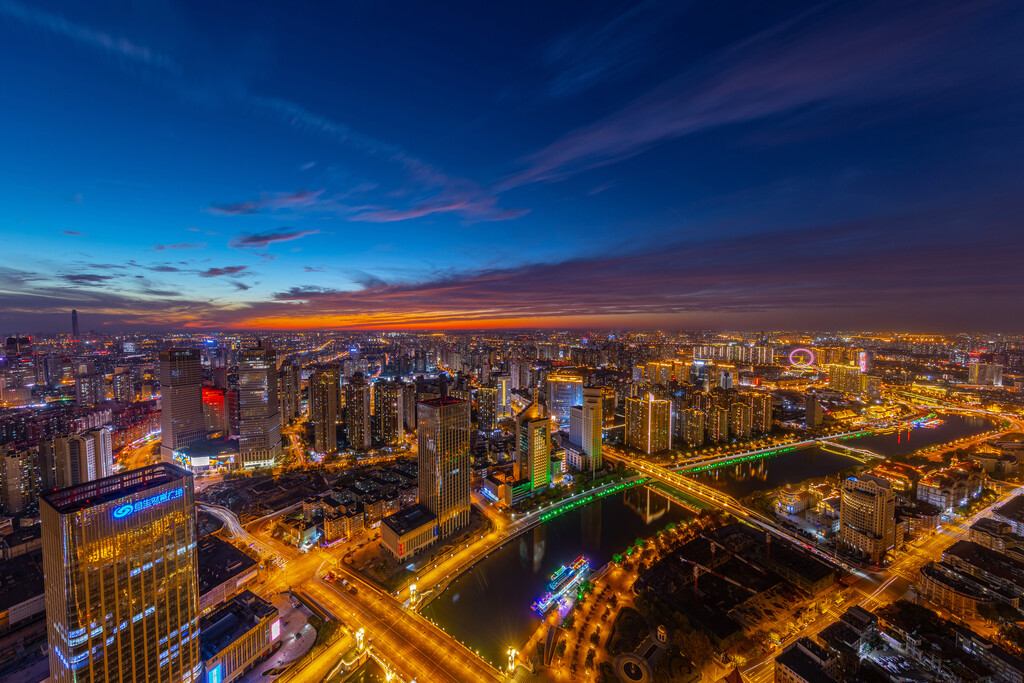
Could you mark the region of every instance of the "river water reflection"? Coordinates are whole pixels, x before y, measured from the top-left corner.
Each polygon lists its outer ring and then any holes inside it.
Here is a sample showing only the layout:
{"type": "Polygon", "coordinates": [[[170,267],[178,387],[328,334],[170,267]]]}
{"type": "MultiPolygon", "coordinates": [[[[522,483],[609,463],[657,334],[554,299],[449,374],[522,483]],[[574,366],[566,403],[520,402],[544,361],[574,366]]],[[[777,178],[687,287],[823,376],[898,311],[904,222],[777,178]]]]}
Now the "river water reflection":
{"type": "Polygon", "coordinates": [[[581,554],[587,556],[593,569],[599,568],[636,539],[649,537],[669,523],[693,517],[690,512],[645,487],[639,487],[603,499],[555,518],[514,539],[490,555],[456,581],[443,593],[423,609],[423,614],[432,619],[454,636],[495,664],[503,663],[508,646],[519,647],[541,622],[529,605],[545,592],[550,575],[559,567],[570,563],[581,554]]]}

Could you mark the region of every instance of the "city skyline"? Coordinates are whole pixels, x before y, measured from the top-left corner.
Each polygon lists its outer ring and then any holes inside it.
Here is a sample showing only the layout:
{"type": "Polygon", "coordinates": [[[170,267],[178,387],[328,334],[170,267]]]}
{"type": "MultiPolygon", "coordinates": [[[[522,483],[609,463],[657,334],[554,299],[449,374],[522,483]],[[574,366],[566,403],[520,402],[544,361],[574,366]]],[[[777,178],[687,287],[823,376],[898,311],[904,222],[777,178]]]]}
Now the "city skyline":
{"type": "Polygon", "coordinates": [[[0,56],[11,66],[4,88],[13,105],[0,112],[6,154],[2,177],[6,263],[0,264],[0,330],[30,334],[71,331],[71,309],[77,309],[82,330],[467,329],[898,329],[908,331],[1020,331],[1019,231],[1024,71],[1016,43],[1024,18],[1014,3],[890,3],[682,4],[665,2],[396,8],[366,4],[319,8],[227,4],[200,12],[172,3],[150,8],[0,0],[0,56]]]}

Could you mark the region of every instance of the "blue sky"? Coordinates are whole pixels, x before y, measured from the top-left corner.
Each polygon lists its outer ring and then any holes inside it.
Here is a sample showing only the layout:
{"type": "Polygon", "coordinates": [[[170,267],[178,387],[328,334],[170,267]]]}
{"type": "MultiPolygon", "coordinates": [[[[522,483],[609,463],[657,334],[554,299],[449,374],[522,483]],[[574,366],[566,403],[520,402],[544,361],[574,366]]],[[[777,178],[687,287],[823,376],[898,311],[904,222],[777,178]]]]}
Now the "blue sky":
{"type": "Polygon", "coordinates": [[[0,1],[0,78],[7,106],[0,107],[2,229],[8,257],[0,266],[0,327],[11,332],[64,330],[72,306],[95,329],[211,327],[476,327],[481,326],[1021,329],[1021,235],[1022,9],[1013,2],[827,3],[738,2],[542,3],[73,3],[0,1]]]}

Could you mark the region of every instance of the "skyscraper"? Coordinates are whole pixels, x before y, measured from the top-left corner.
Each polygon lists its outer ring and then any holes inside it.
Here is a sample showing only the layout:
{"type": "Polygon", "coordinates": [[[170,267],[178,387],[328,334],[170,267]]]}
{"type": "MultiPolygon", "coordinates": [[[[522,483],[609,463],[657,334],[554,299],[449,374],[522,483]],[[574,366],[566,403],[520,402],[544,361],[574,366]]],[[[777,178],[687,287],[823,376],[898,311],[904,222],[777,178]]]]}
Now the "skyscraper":
{"type": "Polygon", "coordinates": [[[534,402],[516,416],[516,443],[515,476],[518,481],[531,481],[530,491],[535,491],[547,488],[551,480],[550,464],[551,452],[551,420],[543,414],[538,404],[534,402]]]}
{"type": "Polygon", "coordinates": [[[301,415],[301,378],[300,367],[297,361],[293,359],[288,359],[282,365],[278,372],[278,396],[280,404],[281,425],[287,424],[301,415]]]}
{"type": "Polygon", "coordinates": [[[496,418],[499,419],[510,416],[512,411],[512,380],[510,374],[502,374],[493,376],[492,381],[497,390],[496,405],[496,418]]]}
{"type": "Polygon", "coordinates": [[[71,319],[72,339],[79,339],[80,337],[79,327],[78,314],[77,310],[73,309],[71,313],[71,319]]]}
{"type": "Polygon", "coordinates": [[[749,392],[744,395],[744,400],[752,407],[753,431],[763,433],[771,432],[773,422],[772,411],[772,395],[768,392],[749,392]]]}
{"type": "Polygon", "coordinates": [[[191,683],[199,681],[202,665],[199,655],[197,545],[192,476],[174,465],[161,463],[46,494],[41,501],[46,610],[51,680],[56,683],[143,682],[156,681],[191,683]]]}
{"type": "Polygon", "coordinates": [[[671,446],[671,402],[664,399],[658,399],[649,393],[642,398],[626,398],[626,442],[628,446],[649,454],[668,450],[671,446]]]}
{"type": "Polygon", "coordinates": [[[134,384],[131,374],[126,371],[113,373],[112,380],[112,392],[114,400],[123,403],[130,403],[134,401],[134,384]]]}
{"type": "Polygon", "coordinates": [[[497,412],[498,388],[491,386],[480,386],[477,390],[478,420],[479,429],[486,431],[490,431],[496,428],[497,422],[497,412]]]}
{"type": "Polygon", "coordinates": [[[39,458],[34,449],[22,449],[4,454],[0,458],[0,502],[5,515],[18,516],[25,514],[38,498],[40,483],[39,458]]]}
{"type": "Polygon", "coordinates": [[[81,374],[75,377],[76,403],[79,407],[88,408],[92,407],[106,399],[105,379],[103,375],[94,371],[87,374],[81,374]]]}
{"type": "Polygon", "coordinates": [[[896,530],[895,513],[895,496],[891,482],[881,477],[868,474],[862,474],[855,477],[850,477],[842,482],[840,512],[839,545],[876,564],[881,563],[888,551],[894,547],[896,530]]]}
{"type": "Polygon", "coordinates": [[[691,408],[683,411],[682,426],[682,432],[683,438],[688,446],[695,447],[703,446],[705,430],[705,414],[699,410],[691,408]]]}
{"type": "Polygon", "coordinates": [[[358,451],[370,450],[371,444],[371,425],[370,420],[371,388],[365,379],[363,374],[357,372],[350,379],[349,383],[345,385],[345,418],[347,437],[351,448],[358,451]]]}
{"type": "Polygon", "coordinates": [[[820,401],[816,395],[808,393],[805,397],[805,424],[809,429],[821,425],[823,421],[823,413],[820,401]]]}
{"type": "Polygon", "coordinates": [[[394,446],[399,445],[405,441],[404,418],[404,385],[397,381],[392,382],[382,381],[376,383],[373,388],[374,402],[375,425],[379,442],[385,446],[394,446]]]}
{"type": "Polygon", "coordinates": [[[590,470],[597,470],[602,466],[603,400],[603,394],[601,388],[585,388],[582,405],[574,406],[570,409],[570,443],[579,446],[586,455],[590,470]]]}
{"type": "Polygon", "coordinates": [[[205,439],[206,429],[202,404],[202,371],[199,351],[195,349],[170,348],[159,351],[161,394],[161,457],[166,461],[173,459],[173,451],[190,446],[205,439]]]}
{"type": "Polygon", "coordinates": [[[549,414],[561,424],[569,424],[569,410],[572,406],[581,404],[583,392],[583,379],[578,376],[562,373],[553,373],[547,377],[547,406],[549,414]]]}
{"type": "Polygon", "coordinates": [[[113,474],[112,441],[110,431],[105,428],[99,428],[55,440],[54,450],[56,485],[62,488],[87,483],[113,474]]]}
{"type": "Polygon", "coordinates": [[[1002,382],[1003,366],[998,364],[978,363],[971,363],[969,366],[969,384],[973,385],[988,386],[1002,386],[1002,382]]]}
{"type": "Polygon", "coordinates": [[[753,419],[752,407],[745,403],[735,402],[730,406],[729,419],[729,430],[732,435],[738,438],[746,438],[751,436],[753,419]]]}
{"type": "Polygon", "coordinates": [[[340,368],[335,364],[318,370],[309,377],[309,420],[314,429],[314,437],[313,450],[322,454],[334,453],[337,449],[337,427],[340,397],[340,368]]]}
{"type": "Polygon", "coordinates": [[[468,524],[470,515],[470,484],[471,480],[469,442],[471,416],[469,402],[448,396],[421,401],[418,406],[418,480],[420,504],[435,515],[443,536],[448,536],[468,524]]]}
{"type": "Polygon", "coordinates": [[[277,393],[278,389],[276,354],[273,348],[262,343],[257,346],[240,352],[239,365],[239,466],[244,467],[258,467],[273,466],[281,453],[281,422],[280,407],[277,393]]]}

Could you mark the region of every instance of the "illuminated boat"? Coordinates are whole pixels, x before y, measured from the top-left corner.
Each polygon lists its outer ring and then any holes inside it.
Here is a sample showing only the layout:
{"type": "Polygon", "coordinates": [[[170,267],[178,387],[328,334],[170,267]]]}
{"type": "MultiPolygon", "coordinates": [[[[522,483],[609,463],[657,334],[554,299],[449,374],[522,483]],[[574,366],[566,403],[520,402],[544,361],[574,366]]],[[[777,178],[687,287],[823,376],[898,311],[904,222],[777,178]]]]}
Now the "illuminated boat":
{"type": "Polygon", "coordinates": [[[589,560],[581,554],[572,564],[562,566],[552,574],[548,583],[548,592],[532,604],[532,609],[542,616],[556,605],[570,604],[575,600],[579,586],[589,576],[589,560]]]}

